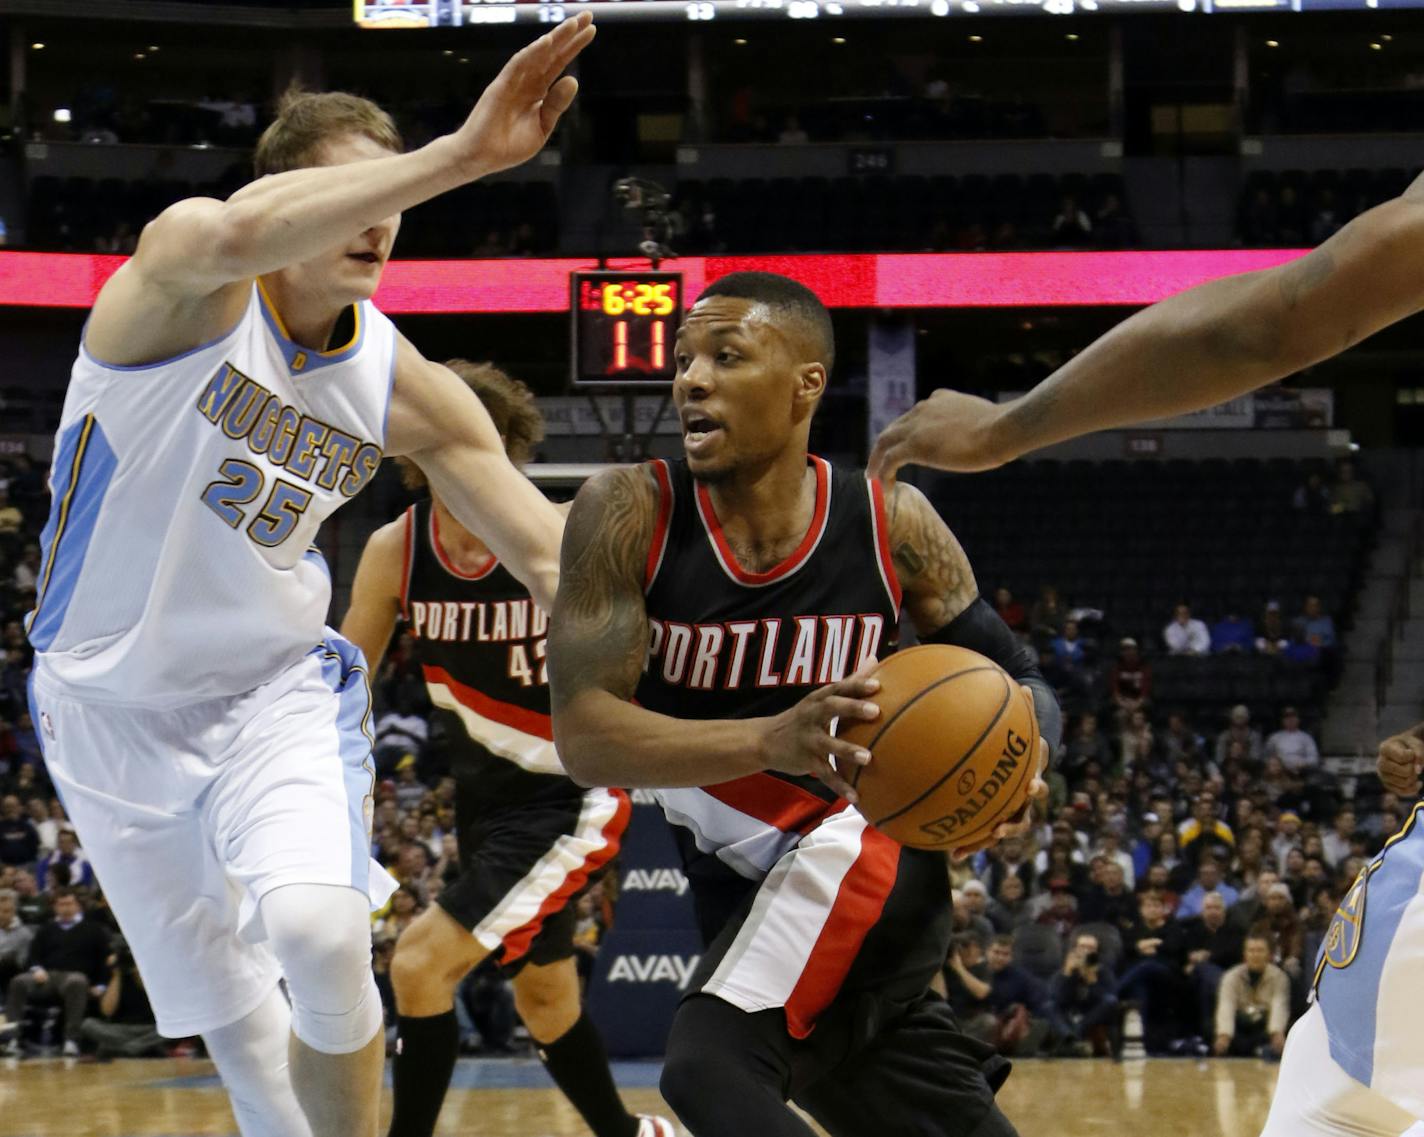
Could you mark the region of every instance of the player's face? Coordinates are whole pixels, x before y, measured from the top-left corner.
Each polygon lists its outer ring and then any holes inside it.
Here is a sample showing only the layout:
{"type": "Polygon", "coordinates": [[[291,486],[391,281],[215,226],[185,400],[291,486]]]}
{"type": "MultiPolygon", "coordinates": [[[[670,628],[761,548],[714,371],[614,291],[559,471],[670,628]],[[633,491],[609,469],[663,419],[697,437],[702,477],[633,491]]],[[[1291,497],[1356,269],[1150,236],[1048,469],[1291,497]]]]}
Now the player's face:
{"type": "MultiPolygon", "coordinates": [[[[328,297],[336,308],[370,298],[376,291],[400,226],[401,214],[396,214],[379,222],[342,244],[310,260],[290,267],[284,271],[302,291],[328,297]]],[[[336,166],[390,156],[392,152],[364,135],[345,135],[325,143],[318,152],[316,166],[336,166]]]]}
{"type": "Polygon", "coordinates": [[[714,296],[695,304],[678,333],[675,349],[677,368],[672,395],[680,416],[687,462],[695,479],[717,481],[743,469],[774,460],[792,447],[806,450],[810,420],[825,384],[825,370],[818,364],[805,364],[791,337],[776,325],[772,311],[764,304],[739,298],[714,296]]]}

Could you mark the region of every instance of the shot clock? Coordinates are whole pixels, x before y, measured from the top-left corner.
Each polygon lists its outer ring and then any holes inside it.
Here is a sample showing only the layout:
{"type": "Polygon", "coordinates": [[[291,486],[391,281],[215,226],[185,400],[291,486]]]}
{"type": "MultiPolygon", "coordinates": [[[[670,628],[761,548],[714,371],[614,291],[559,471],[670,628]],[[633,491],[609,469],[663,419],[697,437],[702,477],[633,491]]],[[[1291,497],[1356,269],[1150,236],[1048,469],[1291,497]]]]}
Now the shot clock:
{"type": "Polygon", "coordinates": [[[632,272],[599,270],[571,273],[571,303],[573,347],[573,386],[654,388],[671,382],[675,374],[673,346],[682,311],[682,274],[675,272],[632,272]]]}

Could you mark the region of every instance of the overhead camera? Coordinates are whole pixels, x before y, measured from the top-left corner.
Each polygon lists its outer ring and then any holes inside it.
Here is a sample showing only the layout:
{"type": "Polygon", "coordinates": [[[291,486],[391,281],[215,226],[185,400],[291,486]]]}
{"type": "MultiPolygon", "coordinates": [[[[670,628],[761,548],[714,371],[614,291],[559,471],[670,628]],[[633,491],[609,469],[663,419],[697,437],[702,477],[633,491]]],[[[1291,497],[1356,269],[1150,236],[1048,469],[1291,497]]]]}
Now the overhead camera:
{"type": "Polygon", "coordinates": [[[678,255],[669,245],[673,231],[671,219],[671,195],[658,183],[635,177],[625,177],[614,182],[612,191],[614,200],[624,210],[641,213],[642,239],[638,246],[639,252],[656,264],[662,260],[674,258],[678,255]]]}

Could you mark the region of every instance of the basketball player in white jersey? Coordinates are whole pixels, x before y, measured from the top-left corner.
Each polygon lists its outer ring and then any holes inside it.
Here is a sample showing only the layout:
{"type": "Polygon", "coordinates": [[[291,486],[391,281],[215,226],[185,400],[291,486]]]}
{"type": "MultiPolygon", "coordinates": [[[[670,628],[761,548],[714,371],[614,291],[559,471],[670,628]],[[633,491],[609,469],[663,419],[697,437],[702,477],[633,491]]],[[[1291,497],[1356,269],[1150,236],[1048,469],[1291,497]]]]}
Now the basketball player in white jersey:
{"type": "Polygon", "coordinates": [[[514,55],[458,130],[406,155],[391,119],[368,101],[340,94],[290,96],[257,147],[258,180],[225,202],[198,198],[176,204],[146,227],[135,256],[103,287],[84,332],[57,437],[42,577],[27,630],[37,652],[30,695],[48,766],[143,974],[162,1034],[203,1036],[228,1089],[243,1137],[367,1137],[375,1133],[383,1058],[381,1009],[371,973],[368,913],[395,885],[368,857],[372,778],[365,667],[358,649],[323,626],[331,588],[325,565],[311,544],[321,522],[372,478],[384,453],[410,456],[461,522],[478,531],[545,606],[552,604],[561,518],[511,464],[482,405],[453,373],[424,359],[370,303],[405,209],[486,174],[527,161],[543,146],[577,89],[563,69],[594,37],[589,17],[579,16],[514,55]]]}
{"type": "MultiPolygon", "coordinates": [[[[888,477],[906,463],[967,472],[992,468],[1039,448],[1090,432],[1200,410],[1295,373],[1424,308],[1424,183],[1421,177],[1403,195],[1360,216],[1305,258],[1273,269],[1214,281],[1153,305],[1120,324],[1025,396],[1000,405],[960,393],[940,390],[889,426],[875,445],[870,472],[888,477]]],[[[1396,1137],[1424,1113],[1424,833],[1421,801],[1381,855],[1364,869],[1336,914],[1317,963],[1313,1006],[1290,1032],[1265,1137],[1396,1137]]],[[[1424,760],[1423,725],[1382,745],[1378,770],[1389,789],[1418,797],[1424,760]]]]}

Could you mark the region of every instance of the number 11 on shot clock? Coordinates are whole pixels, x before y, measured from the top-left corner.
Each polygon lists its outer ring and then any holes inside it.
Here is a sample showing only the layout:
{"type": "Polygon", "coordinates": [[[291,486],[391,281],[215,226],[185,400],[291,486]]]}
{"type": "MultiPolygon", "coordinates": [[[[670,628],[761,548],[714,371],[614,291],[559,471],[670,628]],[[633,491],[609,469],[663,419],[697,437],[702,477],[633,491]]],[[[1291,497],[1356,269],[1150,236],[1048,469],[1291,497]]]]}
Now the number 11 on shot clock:
{"type": "Polygon", "coordinates": [[[681,273],[596,270],[571,273],[571,326],[574,386],[654,388],[672,382],[676,365],[669,350],[682,314],[683,284],[681,273]]]}

